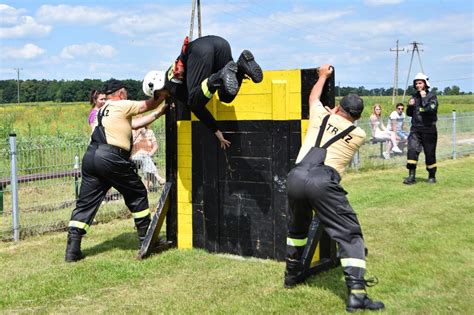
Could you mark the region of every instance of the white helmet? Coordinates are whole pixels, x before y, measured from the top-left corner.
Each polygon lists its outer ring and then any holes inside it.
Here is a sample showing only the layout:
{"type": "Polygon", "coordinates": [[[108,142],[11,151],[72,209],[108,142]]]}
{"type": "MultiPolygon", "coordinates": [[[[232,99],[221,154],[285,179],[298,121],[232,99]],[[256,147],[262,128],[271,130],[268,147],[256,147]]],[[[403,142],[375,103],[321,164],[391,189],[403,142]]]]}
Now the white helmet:
{"type": "Polygon", "coordinates": [[[427,88],[430,88],[429,77],[426,75],[420,72],[421,73],[418,73],[415,77],[413,81],[413,85],[415,86],[415,81],[419,80],[423,80],[425,83],[427,88]]]}
{"type": "Polygon", "coordinates": [[[155,70],[147,73],[144,78],[142,87],[143,91],[147,96],[151,97],[154,95],[154,91],[163,89],[165,84],[165,72],[161,71],[155,71],[155,70]]]}

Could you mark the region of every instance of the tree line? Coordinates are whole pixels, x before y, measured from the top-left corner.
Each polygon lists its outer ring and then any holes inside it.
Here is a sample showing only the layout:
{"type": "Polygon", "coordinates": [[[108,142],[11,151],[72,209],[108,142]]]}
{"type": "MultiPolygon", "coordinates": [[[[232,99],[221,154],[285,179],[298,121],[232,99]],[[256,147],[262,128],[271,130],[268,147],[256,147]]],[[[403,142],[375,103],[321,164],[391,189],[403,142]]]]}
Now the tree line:
{"type": "MultiPolygon", "coordinates": [[[[363,86],[359,87],[342,87],[336,86],[336,95],[341,96],[347,95],[349,93],[356,93],[361,96],[393,96],[393,88],[387,88],[389,89],[381,88],[367,89],[363,86]]],[[[439,95],[463,95],[467,94],[471,95],[473,92],[464,92],[460,90],[460,87],[454,85],[450,87],[446,87],[442,92],[435,86],[429,90],[439,95]]],[[[406,95],[411,95],[415,93],[413,86],[409,86],[406,91],[406,95]]],[[[399,88],[398,91],[398,95],[403,95],[404,90],[399,88]]]]}
{"type": "MultiPolygon", "coordinates": [[[[106,81],[95,79],[73,80],[72,81],[58,80],[19,80],[20,96],[20,102],[42,102],[46,101],[63,102],[75,102],[88,101],[89,94],[92,89],[102,90],[106,81]]],[[[391,96],[393,93],[393,88],[380,88],[368,89],[363,86],[357,87],[342,87],[336,86],[336,95],[342,96],[351,93],[356,93],[362,96],[391,96]]],[[[0,103],[16,103],[18,100],[18,84],[16,80],[0,80],[0,103]]],[[[142,81],[129,79],[122,81],[127,85],[128,91],[129,99],[141,100],[146,98],[142,90],[142,81]]],[[[458,86],[454,85],[439,92],[437,87],[430,89],[440,95],[455,95],[472,94],[472,92],[462,92],[458,86]]],[[[407,95],[414,94],[414,90],[411,85],[407,90],[407,95]]],[[[398,89],[398,95],[403,95],[403,89],[398,89]]]]}
{"type": "MultiPolygon", "coordinates": [[[[59,80],[20,80],[19,88],[20,92],[20,102],[42,102],[46,101],[63,102],[75,102],[88,101],[91,89],[103,90],[106,81],[95,79],[86,79],[84,80],[75,80],[71,81],[59,80]]],[[[0,80],[0,103],[16,103],[18,100],[18,84],[16,80],[0,80]]],[[[129,99],[141,100],[146,98],[142,90],[142,81],[127,79],[129,80],[121,80],[126,84],[128,92],[129,99]]]]}

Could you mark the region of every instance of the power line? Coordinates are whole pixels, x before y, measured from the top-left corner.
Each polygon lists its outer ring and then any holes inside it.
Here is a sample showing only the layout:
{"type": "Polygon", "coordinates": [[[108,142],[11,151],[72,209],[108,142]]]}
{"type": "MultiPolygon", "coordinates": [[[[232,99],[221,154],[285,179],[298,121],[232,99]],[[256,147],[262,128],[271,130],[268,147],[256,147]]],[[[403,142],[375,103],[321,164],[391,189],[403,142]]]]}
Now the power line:
{"type": "Polygon", "coordinates": [[[338,40],[335,35],[331,37],[320,33],[315,34],[310,32],[308,29],[305,29],[296,25],[301,22],[293,19],[287,18],[287,21],[278,20],[276,17],[265,15],[272,11],[257,2],[253,3],[254,4],[254,8],[259,7],[264,11],[257,11],[253,10],[248,6],[232,2],[233,5],[239,8],[243,11],[249,13],[253,13],[244,17],[243,16],[228,12],[223,12],[223,14],[233,16],[240,20],[249,24],[259,25],[274,32],[275,32],[275,25],[271,24],[267,22],[260,22],[261,18],[262,14],[269,20],[277,23],[281,26],[286,26],[286,29],[291,29],[297,32],[292,34],[297,35],[315,35],[320,39],[324,39],[328,41],[338,43],[343,46],[349,48],[353,48],[345,41],[338,40]],[[255,17],[260,19],[259,21],[251,21],[246,18],[255,18],[255,17]]]}
{"type": "MultiPolygon", "coordinates": [[[[409,44],[413,45],[412,53],[410,63],[409,69],[408,73],[405,87],[404,92],[402,99],[402,103],[403,102],[406,95],[407,87],[408,89],[408,84],[411,72],[412,63],[413,61],[414,53],[416,50],[418,57],[419,61],[422,72],[424,73],[424,72],[421,61],[421,57],[419,51],[418,45],[422,45],[423,44],[415,41],[409,44]]],[[[408,53],[411,50],[407,50],[408,53]]]]}

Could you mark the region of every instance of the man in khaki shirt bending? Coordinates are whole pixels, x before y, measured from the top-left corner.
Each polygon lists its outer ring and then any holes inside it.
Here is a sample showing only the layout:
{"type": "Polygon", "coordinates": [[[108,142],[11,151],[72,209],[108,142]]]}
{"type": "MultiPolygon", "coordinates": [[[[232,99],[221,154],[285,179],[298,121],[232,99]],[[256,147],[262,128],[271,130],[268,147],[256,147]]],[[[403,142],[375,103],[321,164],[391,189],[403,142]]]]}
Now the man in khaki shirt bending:
{"type": "Polygon", "coordinates": [[[307,133],[297,159],[295,168],[290,171],[287,181],[289,208],[286,266],[284,284],[286,288],[291,288],[305,281],[306,275],[301,258],[307,242],[308,230],[314,211],[329,236],[338,243],[339,255],[349,293],[346,306],[346,310],[350,312],[358,310],[379,310],[384,308],[384,304],[378,301],[374,302],[368,296],[365,290],[367,282],[364,278],[366,264],[365,257],[365,248],[361,228],[356,215],[346,197],[347,193],[340,184],[340,177],[354,154],[364,142],[366,136],[363,130],[353,125],[353,122],[359,119],[364,108],[362,99],[357,94],[349,94],[342,99],[339,105],[333,109],[325,108],[321,102],[320,98],[324,84],[333,72],[332,66],[326,64],[319,67],[319,78],[311,92],[309,101],[310,111],[310,119],[307,133]]]}
{"type": "Polygon", "coordinates": [[[82,161],[82,179],[79,196],[68,226],[68,239],[65,258],[66,262],[74,262],[84,258],[81,249],[81,241],[90,226],[107,191],[112,187],[116,188],[123,196],[126,204],[133,216],[139,239],[140,245],[143,241],[150,222],[150,212],[146,188],[136,172],[134,166],[130,160],[132,129],[137,129],[149,124],[164,114],[166,109],[165,103],[154,113],[132,120],[133,116],[156,108],[164,99],[157,95],[145,101],[133,101],[127,100],[128,95],[125,85],[118,80],[112,79],[106,83],[105,92],[107,96],[107,100],[98,113],[95,121],[90,143],[82,161]]]}

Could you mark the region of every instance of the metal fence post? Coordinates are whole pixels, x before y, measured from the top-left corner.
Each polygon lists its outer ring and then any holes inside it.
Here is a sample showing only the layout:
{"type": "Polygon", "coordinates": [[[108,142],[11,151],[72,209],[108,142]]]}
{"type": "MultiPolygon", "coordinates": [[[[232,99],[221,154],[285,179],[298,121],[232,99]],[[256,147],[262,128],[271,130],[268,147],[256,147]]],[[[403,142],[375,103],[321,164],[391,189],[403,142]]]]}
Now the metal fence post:
{"type": "Polygon", "coordinates": [[[79,159],[78,155],[75,155],[74,160],[74,170],[75,188],[75,196],[76,200],[78,199],[79,191],[78,175],[77,173],[79,169],[79,159]]]}
{"type": "Polygon", "coordinates": [[[453,160],[455,160],[457,156],[456,147],[456,112],[454,109],[452,112],[452,122],[453,120],[452,127],[452,143],[453,149],[452,154],[453,160]]]}
{"type": "Polygon", "coordinates": [[[2,215],[4,210],[4,188],[3,184],[0,184],[0,215],[2,215]]]}
{"type": "MultiPolygon", "coordinates": [[[[358,171],[360,163],[360,152],[361,151],[357,150],[353,158],[353,160],[356,171],[358,171]]],[[[357,128],[358,124],[358,120],[357,119],[354,123],[354,124],[357,128]]]]}
{"type": "Polygon", "coordinates": [[[16,160],[16,134],[12,132],[9,136],[10,150],[11,173],[12,207],[13,234],[14,242],[18,242],[20,239],[20,227],[19,220],[18,197],[18,190],[16,160]]]}

